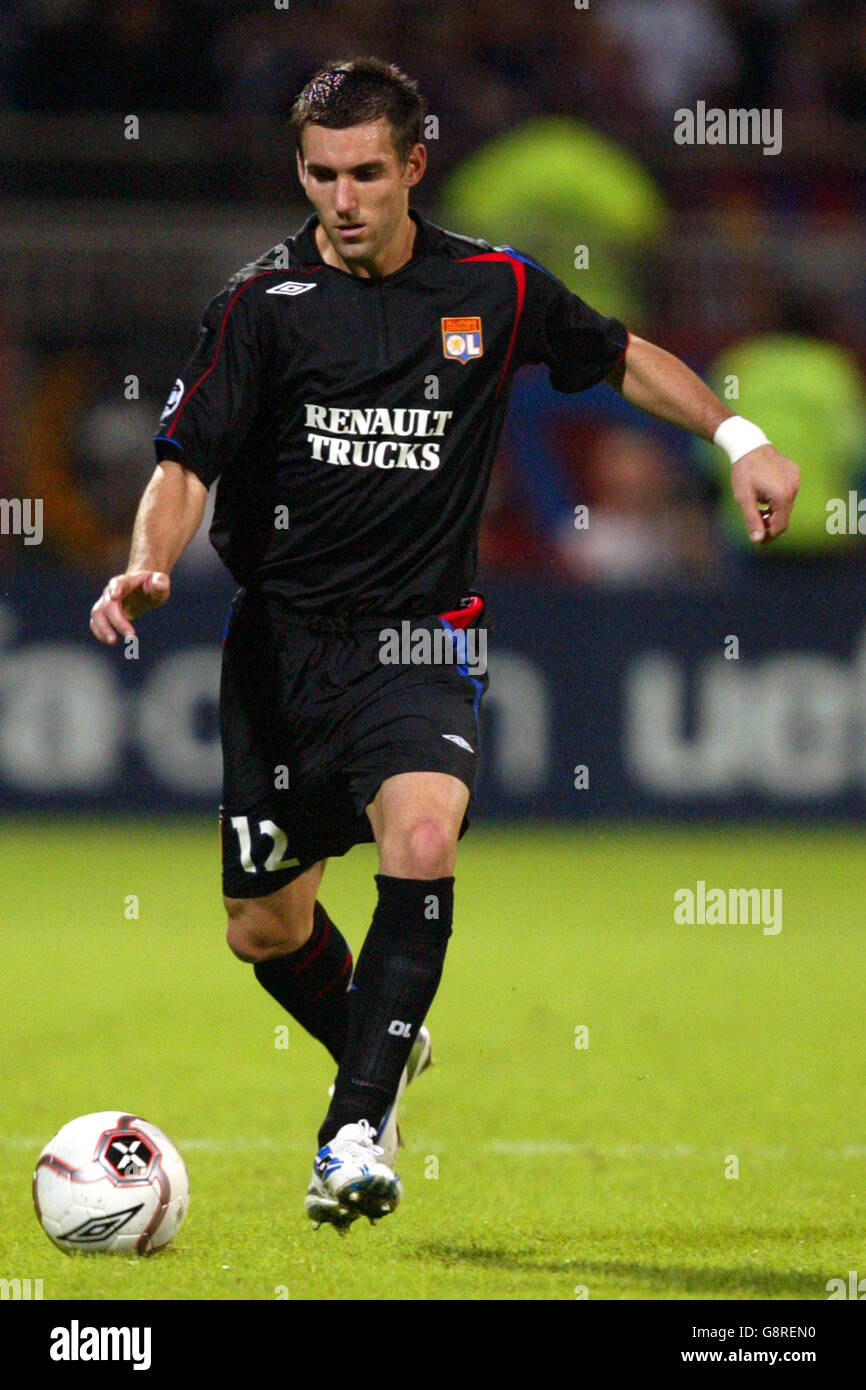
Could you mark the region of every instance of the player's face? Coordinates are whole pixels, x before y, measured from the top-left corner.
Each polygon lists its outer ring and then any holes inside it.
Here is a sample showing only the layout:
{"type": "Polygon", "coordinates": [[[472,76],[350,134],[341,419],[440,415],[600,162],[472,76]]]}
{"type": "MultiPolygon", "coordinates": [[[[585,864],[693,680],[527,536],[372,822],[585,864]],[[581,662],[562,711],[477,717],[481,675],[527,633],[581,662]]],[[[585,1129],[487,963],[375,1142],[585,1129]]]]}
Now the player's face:
{"type": "Polygon", "coordinates": [[[303,159],[298,158],[298,176],[336,253],[350,267],[379,267],[396,241],[405,232],[409,191],[419,181],[427,164],[425,146],[416,144],[403,166],[395,150],[389,122],[384,118],[372,122],[337,130],[314,124],[307,125],[303,133],[303,159]]]}

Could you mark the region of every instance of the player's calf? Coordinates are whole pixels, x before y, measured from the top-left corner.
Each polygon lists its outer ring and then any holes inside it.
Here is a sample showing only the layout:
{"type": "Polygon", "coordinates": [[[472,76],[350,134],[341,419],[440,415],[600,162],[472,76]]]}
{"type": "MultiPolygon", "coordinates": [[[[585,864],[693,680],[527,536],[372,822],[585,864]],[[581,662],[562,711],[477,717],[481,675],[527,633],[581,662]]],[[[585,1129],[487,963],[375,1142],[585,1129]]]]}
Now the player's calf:
{"type": "Polygon", "coordinates": [[[253,964],[299,950],[307,941],[313,931],[315,904],[324,869],[324,860],[288,884],[267,895],[247,898],[223,897],[228,916],[227,941],[230,948],[239,959],[253,964]]]}
{"type": "Polygon", "coordinates": [[[365,1120],[377,1131],[398,1090],[401,1075],[439,985],[453,919],[453,876],[429,880],[400,879],[381,874],[376,876],[379,893],[377,907],[354,973],[348,1018],[347,1037],[329,1110],[318,1133],[321,1148],[345,1125],[365,1120]]]}
{"type": "Polygon", "coordinates": [[[257,981],[304,1029],[323,1044],[338,1063],[344,1049],[347,1031],[349,1003],[347,991],[352,977],[353,959],[345,939],[314,895],[321,878],[322,863],[317,874],[310,870],[302,891],[291,892],[294,883],[264,898],[244,900],[225,899],[229,915],[228,942],[240,960],[252,964],[257,981]]]}

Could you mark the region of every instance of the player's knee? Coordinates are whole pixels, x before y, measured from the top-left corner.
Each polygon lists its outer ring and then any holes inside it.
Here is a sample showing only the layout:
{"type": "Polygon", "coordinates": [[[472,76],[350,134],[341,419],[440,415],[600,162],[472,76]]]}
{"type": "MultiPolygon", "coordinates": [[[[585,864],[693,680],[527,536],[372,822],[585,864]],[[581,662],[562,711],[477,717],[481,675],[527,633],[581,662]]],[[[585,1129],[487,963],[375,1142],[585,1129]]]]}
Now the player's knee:
{"type": "Polygon", "coordinates": [[[390,840],[384,847],[383,861],[389,865],[385,870],[397,876],[424,879],[432,879],[449,876],[453,873],[456,856],[456,843],[447,825],[433,817],[427,817],[414,822],[401,834],[390,840]]]}
{"type": "Polygon", "coordinates": [[[260,960],[265,958],[260,952],[258,945],[244,924],[230,918],[227,925],[226,936],[227,944],[234,955],[243,962],[253,964],[260,960]]]}
{"type": "Polygon", "coordinates": [[[312,929],[312,913],[307,922],[301,913],[277,915],[263,907],[257,900],[226,900],[228,919],[226,935],[227,944],[235,956],[243,962],[253,964],[288,953],[299,948],[308,938],[312,929]]]}

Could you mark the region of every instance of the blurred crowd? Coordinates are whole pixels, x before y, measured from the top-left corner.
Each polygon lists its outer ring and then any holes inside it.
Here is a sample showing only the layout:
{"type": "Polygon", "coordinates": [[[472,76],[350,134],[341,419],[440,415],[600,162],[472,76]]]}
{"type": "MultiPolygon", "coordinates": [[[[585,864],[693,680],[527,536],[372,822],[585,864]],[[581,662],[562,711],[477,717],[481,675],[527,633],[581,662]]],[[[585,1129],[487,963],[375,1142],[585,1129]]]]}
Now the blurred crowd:
{"type": "Polygon", "coordinates": [[[217,110],[245,114],[285,113],[294,95],[324,59],[366,52],[397,54],[403,67],[418,78],[448,137],[450,158],[535,113],[569,113],[626,137],[669,121],[672,111],[699,98],[734,105],[784,106],[789,119],[805,114],[815,132],[861,121],[866,103],[866,13],[860,0],[593,0],[583,8],[569,2],[504,4],[497,0],[367,0],[358,5],[306,0],[133,0],[6,0],[0,13],[0,103],[21,111],[160,110],[217,110]]]}
{"type": "MultiPolygon", "coordinates": [[[[255,133],[257,119],[285,117],[296,93],[323,61],[369,52],[394,59],[417,80],[440,127],[423,210],[448,227],[523,247],[592,303],[684,357],[804,467],[804,485],[793,531],[778,553],[794,561],[861,562],[864,538],[830,539],[825,524],[826,501],[866,484],[866,271],[861,257],[843,255],[846,238],[866,235],[866,182],[861,154],[866,114],[866,5],[860,0],[611,0],[503,5],[496,0],[365,0],[364,5],[299,0],[6,0],[0,14],[0,107],[27,114],[158,111],[220,114],[255,133]],[[691,183],[671,163],[673,112],[701,100],[726,107],[782,107],[786,132],[806,155],[797,163],[756,155],[705,167],[691,183]],[[788,260],[759,249],[781,226],[791,245],[788,260]],[[586,270],[574,258],[576,235],[592,249],[586,270]],[[808,159],[812,150],[845,152],[841,162],[808,159]]],[[[552,392],[543,370],[519,374],[485,516],[481,549],[482,572],[507,571],[613,586],[717,583],[744,561],[748,546],[729,497],[723,458],[631,409],[605,386],[576,398],[552,392]]],[[[181,322],[142,396],[124,397],[109,341],[21,343],[4,323],[0,304],[0,495],[44,496],[46,551],[99,577],[120,568],[139,492],[151,469],[150,434],[160,407],[158,380],[168,388],[193,325],[181,322]]],[[[22,551],[0,535],[0,563],[19,563],[22,551]]],[[[216,562],[199,543],[185,563],[206,569],[216,562]]]]}

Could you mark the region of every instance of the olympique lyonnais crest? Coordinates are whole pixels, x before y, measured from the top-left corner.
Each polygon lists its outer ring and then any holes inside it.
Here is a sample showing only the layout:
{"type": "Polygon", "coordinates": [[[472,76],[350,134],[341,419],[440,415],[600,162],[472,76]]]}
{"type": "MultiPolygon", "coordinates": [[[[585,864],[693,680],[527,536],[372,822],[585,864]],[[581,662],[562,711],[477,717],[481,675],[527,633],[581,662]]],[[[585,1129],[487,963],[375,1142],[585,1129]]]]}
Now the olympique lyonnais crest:
{"type": "Polygon", "coordinates": [[[465,364],[469,359],[480,357],[483,353],[482,326],[481,317],[445,317],[441,319],[444,356],[449,359],[457,360],[465,364]]]}

